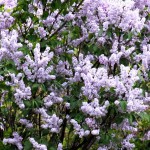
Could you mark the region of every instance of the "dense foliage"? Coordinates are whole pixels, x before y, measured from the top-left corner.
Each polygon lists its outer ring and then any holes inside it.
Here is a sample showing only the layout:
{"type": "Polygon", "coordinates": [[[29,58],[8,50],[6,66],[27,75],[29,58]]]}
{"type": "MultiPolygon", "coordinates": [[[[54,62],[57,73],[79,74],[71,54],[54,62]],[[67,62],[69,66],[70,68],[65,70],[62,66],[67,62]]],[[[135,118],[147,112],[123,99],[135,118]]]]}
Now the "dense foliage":
{"type": "Polygon", "coordinates": [[[0,0],[0,150],[82,150],[133,150],[147,150],[150,146],[150,42],[150,0],[17,0],[0,0]]]}

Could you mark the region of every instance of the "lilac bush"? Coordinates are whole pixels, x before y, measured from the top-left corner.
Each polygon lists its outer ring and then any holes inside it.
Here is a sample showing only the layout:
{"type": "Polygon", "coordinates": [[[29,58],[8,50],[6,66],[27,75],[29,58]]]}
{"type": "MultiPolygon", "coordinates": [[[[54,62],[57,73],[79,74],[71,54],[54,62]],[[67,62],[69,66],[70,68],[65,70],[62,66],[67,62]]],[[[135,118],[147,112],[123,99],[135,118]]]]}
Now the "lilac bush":
{"type": "Polygon", "coordinates": [[[141,150],[139,149],[147,150],[150,145],[150,58],[150,0],[25,0],[1,0],[0,3],[0,149],[5,150],[79,150],[83,149],[88,150],[141,150]]]}

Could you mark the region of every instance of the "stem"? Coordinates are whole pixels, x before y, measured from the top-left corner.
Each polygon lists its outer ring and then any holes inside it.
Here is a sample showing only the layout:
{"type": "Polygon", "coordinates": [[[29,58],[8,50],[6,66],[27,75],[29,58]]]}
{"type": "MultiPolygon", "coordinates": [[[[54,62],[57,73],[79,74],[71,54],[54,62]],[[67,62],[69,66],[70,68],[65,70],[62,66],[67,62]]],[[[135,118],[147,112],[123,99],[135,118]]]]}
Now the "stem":
{"type": "MultiPolygon", "coordinates": [[[[72,147],[70,148],[70,150],[77,150],[82,147],[83,150],[85,149],[85,150],[88,150],[93,144],[95,142],[96,138],[93,135],[90,135],[90,137],[88,139],[87,138],[84,138],[84,140],[82,142],[78,144],[78,143],[76,143],[74,142],[74,144],[72,145],[72,147]],[[83,146],[83,147],[82,146],[83,146]]],[[[76,140],[75,141],[76,141],[76,140]]]]}
{"type": "Polygon", "coordinates": [[[39,136],[41,139],[41,114],[39,114],[39,119],[38,117],[39,121],[38,119],[39,125],[39,136]]]}
{"type": "MultiPolygon", "coordinates": [[[[67,23],[67,21],[65,21],[53,34],[48,38],[51,38],[61,30],[67,23]]],[[[83,2],[83,0],[79,3],[79,4],[76,9],[80,8],[79,7],[83,2]]],[[[75,9],[74,11],[71,13],[75,13],[75,9]]],[[[67,1],[66,0],[66,2],[67,2],[67,1]]],[[[58,13],[58,15],[59,15],[59,14],[58,13]]]]}
{"type": "Polygon", "coordinates": [[[64,22],[52,35],[48,38],[51,38],[56,34],[65,26],[67,22],[64,22]]]}
{"type": "MultiPolygon", "coordinates": [[[[63,10],[62,8],[57,14],[55,17],[55,20],[52,25],[49,31],[50,33],[52,31],[53,27],[56,22],[59,15],[63,10]]],[[[69,0],[67,0],[63,3],[65,3],[69,2],[69,0]]]]}
{"type": "MultiPolygon", "coordinates": [[[[60,142],[61,140],[62,144],[65,136],[65,131],[67,124],[67,122],[66,115],[70,113],[69,112],[70,110],[66,108],[65,111],[65,117],[63,121],[63,122],[62,126],[63,124],[62,128],[62,132],[60,138],[60,142]]],[[[67,88],[67,95],[69,95],[69,85],[67,88]]],[[[65,69],[67,67],[65,64],[65,69]]]]}
{"type": "Polygon", "coordinates": [[[82,149],[84,149],[89,150],[90,148],[94,143],[96,139],[94,136],[91,136],[85,145],[84,145],[82,149]]]}
{"type": "MultiPolygon", "coordinates": [[[[67,120],[65,116],[64,120],[63,120],[62,132],[60,138],[60,140],[62,144],[65,136],[65,130],[67,125],[67,120]]],[[[68,114],[69,113],[69,110],[66,109],[66,113],[65,114],[68,114]]],[[[66,115],[65,115],[66,116],[66,115]]]]}

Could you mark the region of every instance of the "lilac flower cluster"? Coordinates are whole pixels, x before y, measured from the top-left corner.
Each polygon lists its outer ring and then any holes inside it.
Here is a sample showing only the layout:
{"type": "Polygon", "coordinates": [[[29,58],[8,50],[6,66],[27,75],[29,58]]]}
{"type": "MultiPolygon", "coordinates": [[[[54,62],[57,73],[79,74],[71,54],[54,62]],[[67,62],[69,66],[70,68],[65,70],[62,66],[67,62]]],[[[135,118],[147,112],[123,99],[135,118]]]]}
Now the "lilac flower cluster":
{"type": "Polygon", "coordinates": [[[143,51],[144,52],[137,55],[135,55],[134,59],[138,62],[142,61],[143,69],[144,72],[149,70],[150,64],[150,45],[149,44],[147,45],[143,45],[142,49],[143,51]]]}
{"type": "Polygon", "coordinates": [[[44,105],[47,107],[49,107],[56,103],[60,103],[64,100],[60,97],[55,96],[55,93],[52,92],[44,98],[44,105]]]}
{"type": "Polygon", "coordinates": [[[143,140],[150,140],[150,131],[149,131],[146,133],[145,134],[143,138],[143,140]]]}
{"type": "Polygon", "coordinates": [[[88,96],[89,99],[91,99],[95,97],[98,97],[98,92],[100,89],[100,87],[106,87],[107,85],[107,80],[109,80],[108,77],[107,70],[105,68],[101,68],[95,69],[96,68],[92,68],[89,70],[91,71],[86,74],[82,73],[81,76],[83,78],[85,86],[82,88],[83,92],[84,95],[88,96]]]}
{"type": "Polygon", "coordinates": [[[46,145],[42,144],[40,144],[37,142],[36,142],[34,138],[29,138],[29,140],[32,144],[34,149],[35,148],[37,150],[47,150],[47,149],[46,145]]]}
{"type": "Polygon", "coordinates": [[[58,150],[63,150],[63,146],[62,143],[59,143],[57,149],[58,150]]]}
{"type": "Polygon", "coordinates": [[[113,25],[120,28],[124,31],[126,31],[130,29],[131,27],[132,31],[135,31],[140,32],[144,26],[145,18],[140,16],[140,14],[139,10],[135,8],[135,2],[132,0],[128,0],[124,1],[120,0],[119,1],[109,0],[103,0],[99,1],[95,0],[93,1],[89,0],[85,0],[82,8],[80,13],[85,16],[87,17],[87,27],[89,30],[89,32],[97,34],[100,30],[99,27],[99,23],[101,23],[103,27],[103,30],[106,31],[110,25],[113,25]]]}
{"type": "Polygon", "coordinates": [[[11,13],[6,12],[2,13],[1,11],[0,13],[0,29],[3,30],[1,29],[6,29],[10,27],[12,24],[14,20],[14,18],[9,14],[11,13]]]}
{"type": "Polygon", "coordinates": [[[109,149],[105,146],[101,147],[100,147],[96,150],[107,150],[109,149]]]}
{"type": "Polygon", "coordinates": [[[13,132],[13,134],[14,138],[4,138],[3,141],[4,144],[12,144],[17,146],[18,150],[22,150],[23,149],[22,142],[23,138],[16,132],[13,132]]]}
{"type": "Polygon", "coordinates": [[[15,100],[14,100],[17,105],[22,109],[26,107],[25,106],[23,102],[23,100],[27,100],[31,98],[32,92],[31,94],[31,89],[30,87],[26,87],[24,82],[22,78],[23,74],[21,73],[19,73],[16,77],[15,74],[9,74],[10,78],[11,76],[11,80],[10,82],[8,81],[7,80],[6,85],[8,85],[14,87],[15,92],[14,94],[15,100]]]}
{"type": "Polygon", "coordinates": [[[67,62],[59,61],[57,67],[56,72],[57,70],[57,73],[64,75],[72,76],[72,74],[73,74],[71,69],[68,68],[70,68],[70,64],[66,61],[67,62]]]}
{"type": "Polygon", "coordinates": [[[123,140],[122,144],[122,148],[126,148],[130,150],[131,148],[132,150],[135,146],[135,144],[131,143],[130,144],[130,140],[135,136],[132,134],[130,134],[123,140]]]}
{"type": "Polygon", "coordinates": [[[33,125],[29,120],[25,119],[20,119],[19,121],[21,124],[26,126],[26,128],[32,128],[33,126],[33,125]]]}
{"type": "Polygon", "coordinates": [[[46,49],[42,54],[40,51],[40,44],[36,44],[36,46],[34,50],[34,59],[32,59],[32,57],[28,55],[25,56],[26,61],[25,62],[22,66],[22,68],[24,72],[28,79],[29,81],[30,79],[33,83],[36,79],[39,83],[43,83],[47,80],[51,80],[55,79],[55,75],[50,75],[50,73],[53,69],[53,66],[47,66],[50,62],[53,57],[53,52],[49,52],[50,50],[50,49],[48,46],[46,49]]]}
{"type": "Polygon", "coordinates": [[[135,0],[135,4],[137,8],[138,6],[138,8],[143,10],[147,5],[149,9],[150,7],[150,2],[147,0],[135,0]]]}
{"type": "Polygon", "coordinates": [[[105,104],[104,105],[100,107],[99,104],[99,100],[95,98],[91,103],[83,102],[81,108],[81,109],[84,113],[89,115],[92,116],[96,117],[96,118],[104,116],[107,114],[107,110],[106,109],[109,105],[109,101],[105,101],[105,104]]]}
{"type": "Polygon", "coordinates": [[[56,116],[56,114],[54,114],[51,116],[46,113],[46,109],[42,108],[41,108],[38,110],[36,111],[41,114],[43,123],[41,126],[42,128],[46,129],[50,129],[50,132],[55,133],[59,133],[60,131],[60,127],[62,123],[63,120],[56,116]]]}
{"type": "Polygon", "coordinates": [[[10,10],[17,6],[17,0],[1,0],[0,3],[0,5],[4,5],[4,8],[7,9],[5,10],[10,9],[10,10]]]}
{"type": "Polygon", "coordinates": [[[112,128],[119,129],[125,131],[132,131],[130,132],[134,133],[138,131],[137,126],[138,124],[135,122],[131,123],[133,124],[131,126],[128,119],[124,119],[120,125],[119,123],[118,127],[116,123],[114,124],[112,124],[112,128]]]}
{"type": "MultiPolygon", "coordinates": [[[[79,123],[78,125],[78,122],[76,120],[72,119],[70,121],[71,125],[72,124],[75,131],[75,134],[78,134],[81,139],[83,136],[87,136],[91,133],[90,132],[89,130],[85,130],[82,128],[81,127],[79,123]]],[[[95,132],[94,131],[94,133],[95,133],[95,132]]]]}
{"type": "Polygon", "coordinates": [[[47,34],[47,33],[44,29],[43,27],[38,27],[38,32],[41,38],[44,38],[47,34]]]}
{"type": "Polygon", "coordinates": [[[51,16],[50,14],[45,20],[42,20],[42,23],[46,26],[48,27],[53,26],[53,29],[51,33],[52,35],[55,29],[56,31],[60,26],[62,23],[62,21],[61,20],[65,17],[63,17],[60,15],[58,15],[59,10],[58,9],[53,12],[51,12],[51,16]],[[56,17],[57,15],[57,19],[55,19],[56,17]]]}
{"type": "Polygon", "coordinates": [[[96,119],[94,118],[86,118],[85,121],[89,128],[93,129],[97,129],[98,128],[98,124],[96,123],[96,119]]]}
{"type": "Polygon", "coordinates": [[[2,30],[1,33],[1,39],[0,44],[1,42],[0,55],[0,62],[3,59],[12,59],[16,65],[17,66],[19,67],[20,65],[20,58],[22,58],[23,54],[21,51],[18,51],[18,48],[22,47],[22,44],[20,43],[18,43],[18,34],[16,30],[12,30],[10,33],[9,30],[2,30]]]}
{"type": "Polygon", "coordinates": [[[40,17],[43,13],[43,7],[42,2],[37,0],[33,0],[33,3],[28,5],[28,10],[29,12],[34,14],[35,15],[40,18],[40,17]]]}
{"type": "Polygon", "coordinates": [[[84,60],[83,54],[79,54],[79,59],[78,61],[76,57],[73,57],[72,59],[73,67],[75,71],[74,76],[73,78],[70,78],[71,83],[72,82],[76,82],[81,81],[81,74],[84,73],[86,74],[91,68],[92,67],[92,63],[90,61],[92,58],[89,56],[87,56],[84,60]]]}

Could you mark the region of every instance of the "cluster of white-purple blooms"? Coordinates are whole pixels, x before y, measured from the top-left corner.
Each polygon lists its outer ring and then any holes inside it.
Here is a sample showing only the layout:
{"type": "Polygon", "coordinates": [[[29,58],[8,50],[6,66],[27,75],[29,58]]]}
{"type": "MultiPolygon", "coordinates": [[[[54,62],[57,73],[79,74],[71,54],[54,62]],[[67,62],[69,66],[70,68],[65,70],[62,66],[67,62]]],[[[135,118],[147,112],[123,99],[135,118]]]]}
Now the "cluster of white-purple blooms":
{"type": "Polygon", "coordinates": [[[145,19],[145,17],[141,17],[139,11],[140,10],[135,7],[135,2],[132,0],[128,0],[124,1],[120,0],[103,0],[99,1],[95,0],[94,1],[90,0],[85,0],[84,3],[83,7],[80,12],[82,16],[86,16],[87,18],[87,27],[89,30],[89,32],[94,33],[97,35],[100,30],[99,27],[100,23],[102,26],[104,31],[106,31],[109,27],[110,25],[116,27],[118,27],[124,31],[128,31],[130,29],[133,31],[140,32],[144,25],[145,19]]]}
{"type": "Polygon", "coordinates": [[[57,149],[58,150],[63,150],[63,148],[62,143],[59,143],[57,149]]]}
{"type": "Polygon", "coordinates": [[[78,125],[78,122],[76,120],[72,119],[70,121],[71,125],[72,124],[75,131],[75,134],[78,134],[81,139],[83,136],[87,136],[91,133],[90,132],[89,130],[85,130],[82,128],[81,127],[79,123],[78,125]]]}
{"type": "Polygon", "coordinates": [[[13,8],[17,6],[17,0],[1,0],[0,3],[0,5],[4,5],[4,8],[7,10],[11,10],[11,12],[13,8]]]}
{"type": "Polygon", "coordinates": [[[71,76],[73,74],[71,69],[68,68],[70,68],[70,64],[66,61],[61,61],[61,59],[58,63],[57,68],[56,70],[58,74],[71,76]]]}
{"type": "Polygon", "coordinates": [[[133,134],[129,134],[123,141],[122,144],[122,148],[126,148],[130,150],[131,149],[132,150],[135,146],[135,144],[134,143],[130,143],[130,140],[135,136],[133,134]]]}
{"type": "Polygon", "coordinates": [[[44,98],[44,104],[47,108],[51,106],[56,103],[60,103],[64,100],[60,97],[55,96],[55,93],[52,92],[44,98]]]}
{"type": "Polygon", "coordinates": [[[29,80],[31,80],[33,82],[38,81],[36,82],[43,83],[48,80],[52,80],[55,79],[55,75],[50,75],[51,71],[53,70],[53,66],[52,65],[48,66],[48,62],[49,64],[53,56],[53,52],[49,52],[50,50],[50,49],[48,46],[46,49],[42,54],[40,51],[40,44],[36,44],[36,46],[34,50],[34,59],[32,59],[32,57],[28,55],[25,56],[26,61],[25,59],[25,61],[23,65],[22,63],[22,68],[24,72],[28,79],[29,80]]]}
{"type": "Polygon", "coordinates": [[[5,29],[11,26],[14,20],[14,18],[9,14],[11,13],[5,12],[0,12],[0,27],[1,31],[3,29],[5,29]]]}
{"type": "Polygon", "coordinates": [[[146,133],[145,134],[143,138],[143,140],[150,140],[150,131],[149,131],[146,133]]]}
{"type": "Polygon", "coordinates": [[[33,125],[29,120],[25,119],[20,119],[19,121],[23,126],[24,124],[26,128],[32,128],[33,126],[33,125]]]}
{"type": "Polygon", "coordinates": [[[92,103],[83,102],[81,108],[82,111],[86,114],[90,116],[93,116],[97,118],[100,117],[105,116],[107,113],[107,108],[109,105],[109,101],[105,101],[104,105],[100,107],[99,104],[99,100],[95,98],[94,101],[90,102],[92,103]]]}
{"type": "Polygon", "coordinates": [[[17,76],[15,76],[15,74],[8,73],[10,74],[7,74],[11,77],[11,81],[6,81],[6,85],[13,87],[15,92],[14,93],[14,100],[15,102],[19,107],[20,108],[22,109],[26,107],[25,106],[23,102],[23,100],[29,100],[31,98],[32,92],[31,94],[31,89],[30,87],[26,87],[26,86],[22,78],[23,78],[23,74],[21,73],[17,74],[17,76]]]}
{"type": "Polygon", "coordinates": [[[1,38],[0,45],[1,43],[0,52],[0,61],[4,59],[10,59],[14,61],[15,65],[19,67],[20,65],[20,58],[22,58],[23,54],[22,52],[17,49],[23,46],[22,45],[21,43],[18,43],[18,34],[16,30],[8,31],[10,30],[1,30],[0,36],[1,34],[1,38]]]}
{"type": "Polygon", "coordinates": [[[17,146],[18,150],[22,150],[23,149],[22,142],[23,138],[16,132],[13,132],[13,137],[15,138],[4,138],[3,141],[4,144],[12,144],[17,146]]]}
{"type": "Polygon", "coordinates": [[[37,142],[36,142],[34,138],[29,138],[29,140],[32,144],[34,149],[39,150],[47,150],[47,149],[46,145],[42,144],[40,144],[37,142]]]}
{"type": "Polygon", "coordinates": [[[41,114],[42,119],[43,123],[41,126],[42,128],[46,129],[50,129],[50,132],[55,133],[59,133],[60,131],[60,127],[63,121],[63,120],[56,116],[56,114],[54,114],[51,116],[46,112],[47,110],[43,108],[39,108],[41,109],[35,111],[40,114],[41,114]]]}
{"type": "Polygon", "coordinates": [[[128,119],[124,119],[122,122],[122,123],[117,126],[116,122],[115,124],[112,124],[112,128],[117,128],[115,129],[126,131],[130,131],[134,133],[137,132],[138,128],[137,130],[137,124],[138,126],[137,122],[133,122],[132,125],[130,123],[128,119]]]}

